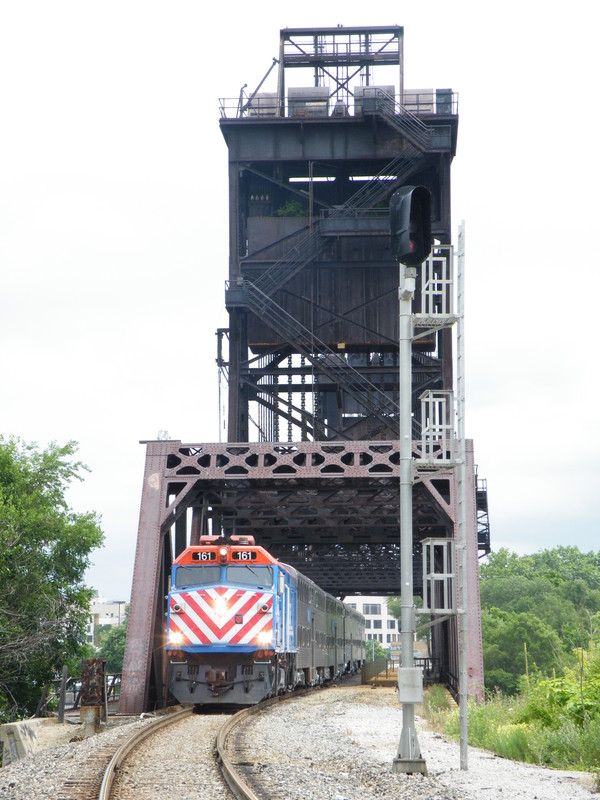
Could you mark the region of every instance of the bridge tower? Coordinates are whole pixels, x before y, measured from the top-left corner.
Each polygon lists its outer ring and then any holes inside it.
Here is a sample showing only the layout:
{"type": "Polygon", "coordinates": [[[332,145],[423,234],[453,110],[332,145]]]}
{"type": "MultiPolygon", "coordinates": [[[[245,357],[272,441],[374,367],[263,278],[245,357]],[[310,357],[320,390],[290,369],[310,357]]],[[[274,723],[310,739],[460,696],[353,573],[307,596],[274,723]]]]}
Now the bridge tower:
{"type": "MultiPolygon", "coordinates": [[[[389,200],[395,189],[407,184],[427,186],[432,196],[433,256],[420,270],[414,306],[416,323],[412,352],[413,447],[416,475],[413,497],[415,593],[422,594],[423,540],[455,539],[458,522],[457,477],[442,441],[428,451],[422,432],[431,430],[430,397],[451,391],[453,382],[452,317],[448,307],[454,258],[451,233],[450,178],[458,131],[457,95],[450,89],[411,90],[404,87],[403,27],[342,27],[281,30],[278,53],[256,90],[221,102],[220,126],[228,148],[229,216],[229,267],[225,296],[230,326],[218,332],[218,365],[228,384],[227,443],[191,444],[173,441],[148,442],[140,524],[123,682],[124,710],[136,711],[165,701],[165,663],[161,652],[164,586],[172,558],[203,533],[248,533],[279,558],[298,568],[334,595],[400,593],[398,402],[399,398],[398,264],[390,249],[389,200]]],[[[486,488],[477,482],[472,443],[467,442],[467,518],[470,597],[469,669],[474,692],[483,682],[478,593],[478,554],[489,549],[486,488]]],[[[440,677],[455,689],[458,672],[458,633],[455,618],[435,626],[434,654],[440,677]]],[[[448,407],[444,405],[443,436],[452,436],[448,407]]]]}

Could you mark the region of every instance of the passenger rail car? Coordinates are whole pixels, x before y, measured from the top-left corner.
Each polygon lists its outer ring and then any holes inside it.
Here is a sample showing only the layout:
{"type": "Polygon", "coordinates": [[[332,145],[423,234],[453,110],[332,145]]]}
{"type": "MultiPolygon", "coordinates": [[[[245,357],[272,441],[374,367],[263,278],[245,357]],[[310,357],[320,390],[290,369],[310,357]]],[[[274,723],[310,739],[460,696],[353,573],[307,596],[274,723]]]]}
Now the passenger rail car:
{"type": "Polygon", "coordinates": [[[173,563],[168,601],[167,651],[169,660],[169,691],[180,703],[252,705],[267,697],[301,686],[313,685],[359,669],[364,659],[364,617],[323,590],[292,567],[279,562],[249,537],[233,536],[227,541],[219,537],[202,536],[199,545],[188,547],[173,563]]]}

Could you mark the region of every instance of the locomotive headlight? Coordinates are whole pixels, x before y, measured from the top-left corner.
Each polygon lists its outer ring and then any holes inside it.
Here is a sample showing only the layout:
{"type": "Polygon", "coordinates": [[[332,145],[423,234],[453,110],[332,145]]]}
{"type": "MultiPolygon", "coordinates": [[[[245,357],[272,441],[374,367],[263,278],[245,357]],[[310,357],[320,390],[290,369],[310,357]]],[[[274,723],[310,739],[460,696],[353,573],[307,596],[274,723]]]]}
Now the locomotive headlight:
{"type": "Polygon", "coordinates": [[[268,631],[263,631],[258,634],[257,639],[259,644],[264,645],[270,644],[272,641],[272,633],[268,631]]]}
{"type": "Polygon", "coordinates": [[[225,615],[228,610],[228,606],[226,601],[221,597],[220,597],[215,600],[214,607],[214,611],[217,616],[221,617],[225,615]]]}
{"type": "Polygon", "coordinates": [[[168,644],[176,646],[181,644],[184,639],[184,634],[178,631],[176,632],[170,632],[168,639],[168,644]]]}

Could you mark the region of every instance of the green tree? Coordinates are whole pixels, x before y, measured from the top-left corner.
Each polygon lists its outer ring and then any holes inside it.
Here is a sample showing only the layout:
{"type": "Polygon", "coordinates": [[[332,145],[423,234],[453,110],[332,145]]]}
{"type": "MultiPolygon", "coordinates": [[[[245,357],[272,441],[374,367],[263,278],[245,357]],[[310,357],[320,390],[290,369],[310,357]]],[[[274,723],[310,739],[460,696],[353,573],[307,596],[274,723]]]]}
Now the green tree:
{"type": "Polygon", "coordinates": [[[85,628],[92,591],[84,585],[83,578],[91,551],[101,545],[103,538],[98,519],[94,513],[77,514],[68,508],[64,493],[73,479],[82,480],[80,473],[87,467],[72,458],[77,449],[75,441],[62,446],[52,443],[45,450],[21,443],[19,439],[0,437],[0,716],[9,719],[32,713],[39,699],[43,685],[54,678],[64,664],[71,662],[80,654],[85,641],[85,628]]]}
{"type": "MultiPolygon", "coordinates": [[[[530,615],[537,618],[557,633],[562,643],[556,654],[556,662],[551,666],[560,674],[563,668],[574,664],[576,649],[587,648],[594,635],[593,621],[600,610],[600,554],[582,553],[574,546],[562,546],[530,555],[519,556],[504,549],[490,555],[481,568],[481,610],[501,609],[506,612],[530,615]]],[[[496,634],[496,626],[486,627],[483,631],[484,661],[487,665],[485,682],[500,686],[518,684],[518,661],[506,667],[509,675],[495,672],[498,668],[496,643],[488,637],[496,634]]]]}
{"type": "Polygon", "coordinates": [[[531,581],[535,577],[544,579],[556,587],[568,592],[571,588],[574,599],[581,596],[581,588],[585,587],[592,593],[600,589],[600,553],[583,553],[575,546],[561,546],[550,550],[545,550],[534,554],[519,556],[503,548],[488,556],[485,563],[481,565],[480,572],[482,583],[509,577],[520,576],[531,581]]]}
{"type": "MultiPolygon", "coordinates": [[[[389,614],[397,619],[398,627],[399,633],[401,629],[401,613],[402,609],[401,600],[401,596],[388,596],[386,601],[389,614]]],[[[426,628],[417,632],[417,640],[425,642],[429,645],[431,633],[431,628],[426,628]]],[[[419,614],[416,621],[417,628],[430,622],[434,618],[430,615],[426,614],[419,614]]],[[[423,599],[416,595],[413,599],[415,608],[420,609],[423,607],[423,599]]]]}
{"type": "Polygon", "coordinates": [[[106,670],[107,674],[114,674],[122,672],[127,628],[127,620],[119,625],[114,625],[103,635],[99,655],[106,659],[106,670]]]}
{"type": "Polygon", "coordinates": [[[370,661],[380,659],[385,659],[389,658],[389,650],[385,649],[381,643],[377,639],[365,640],[365,655],[366,661],[370,661]]]}
{"type": "Polygon", "coordinates": [[[529,671],[549,675],[558,664],[564,664],[568,653],[555,630],[549,625],[534,614],[529,613],[506,611],[493,607],[489,609],[482,609],[482,632],[484,644],[484,676],[486,688],[490,690],[498,689],[507,694],[514,694],[518,689],[521,677],[529,671]]]}
{"type": "Polygon", "coordinates": [[[99,626],[100,632],[97,638],[98,650],[98,656],[106,658],[106,668],[107,674],[116,674],[122,672],[126,637],[128,622],[129,604],[125,606],[124,618],[122,623],[118,625],[105,625],[99,626]]]}
{"type": "Polygon", "coordinates": [[[509,575],[524,575],[527,577],[531,575],[531,569],[523,557],[519,557],[516,553],[511,552],[505,548],[500,548],[499,550],[489,554],[485,562],[480,565],[480,575],[482,582],[486,580],[491,580],[509,575]]]}
{"type": "Polygon", "coordinates": [[[501,608],[506,611],[532,614],[540,618],[556,631],[565,642],[569,642],[574,646],[580,643],[580,611],[568,597],[566,588],[562,580],[558,585],[547,577],[534,575],[529,578],[522,575],[507,575],[484,580],[481,584],[481,603],[483,608],[501,608]]]}

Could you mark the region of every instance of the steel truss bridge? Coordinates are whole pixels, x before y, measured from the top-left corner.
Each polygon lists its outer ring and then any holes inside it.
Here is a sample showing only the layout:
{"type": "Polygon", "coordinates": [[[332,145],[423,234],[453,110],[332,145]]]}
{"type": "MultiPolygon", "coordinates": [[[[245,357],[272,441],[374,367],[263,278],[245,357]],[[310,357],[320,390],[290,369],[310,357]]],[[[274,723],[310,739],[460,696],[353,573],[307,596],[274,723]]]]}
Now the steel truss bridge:
{"type": "MultiPolygon", "coordinates": [[[[205,533],[250,534],[279,559],[293,566],[334,595],[388,593],[394,585],[400,593],[399,486],[399,441],[268,443],[184,443],[173,440],[148,441],[135,567],[121,705],[123,712],[132,713],[166,702],[166,661],[163,643],[168,577],[173,559],[189,544],[197,543],[205,533]]],[[[413,444],[416,468],[413,498],[415,593],[422,593],[421,541],[456,527],[456,471],[443,463],[444,448],[439,448],[440,459],[424,459],[420,441],[413,444]]],[[[477,577],[478,537],[474,517],[468,535],[472,603],[478,604],[477,577]]],[[[467,442],[468,477],[474,475],[472,442],[467,442]]],[[[467,492],[474,498],[477,490],[471,479],[467,492]]]]}

